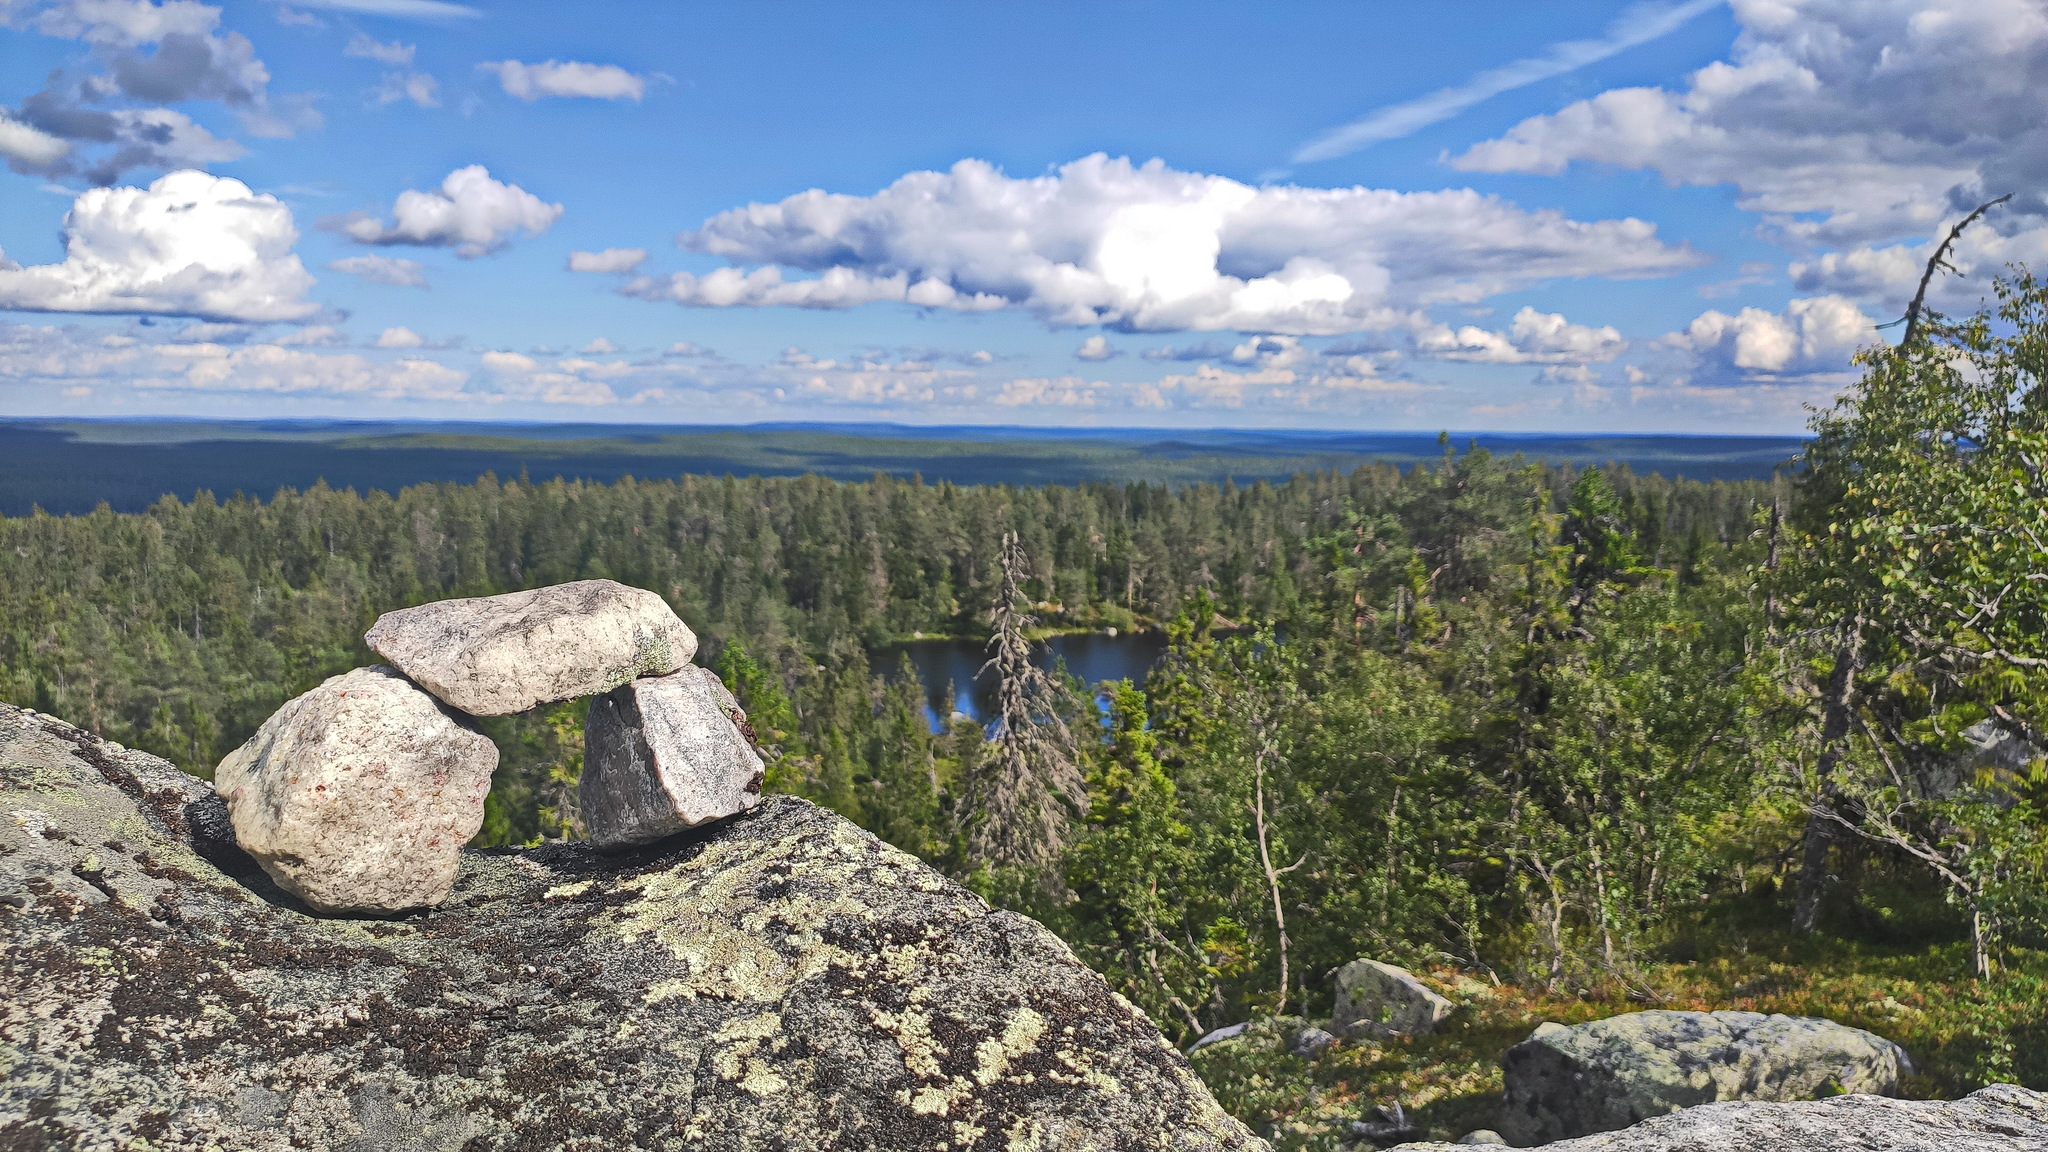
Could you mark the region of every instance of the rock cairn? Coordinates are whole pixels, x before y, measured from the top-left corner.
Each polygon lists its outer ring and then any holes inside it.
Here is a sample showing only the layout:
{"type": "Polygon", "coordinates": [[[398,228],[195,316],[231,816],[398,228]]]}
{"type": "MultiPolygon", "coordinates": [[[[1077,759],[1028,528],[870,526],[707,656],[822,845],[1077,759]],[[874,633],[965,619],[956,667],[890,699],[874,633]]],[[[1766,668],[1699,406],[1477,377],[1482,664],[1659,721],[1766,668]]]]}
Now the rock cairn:
{"type": "Polygon", "coordinates": [[[240,845],[280,887],[324,914],[387,914],[436,905],[445,899],[456,877],[461,849],[479,830],[498,750],[472,721],[591,696],[581,802],[594,844],[613,849],[640,845],[748,809],[758,802],[763,771],[738,704],[711,672],[691,664],[697,638],[657,594],[606,580],[588,580],[491,597],[446,600],[384,614],[364,638],[387,663],[336,676],[278,709],[249,741],[221,762],[215,778],[240,845]]]}

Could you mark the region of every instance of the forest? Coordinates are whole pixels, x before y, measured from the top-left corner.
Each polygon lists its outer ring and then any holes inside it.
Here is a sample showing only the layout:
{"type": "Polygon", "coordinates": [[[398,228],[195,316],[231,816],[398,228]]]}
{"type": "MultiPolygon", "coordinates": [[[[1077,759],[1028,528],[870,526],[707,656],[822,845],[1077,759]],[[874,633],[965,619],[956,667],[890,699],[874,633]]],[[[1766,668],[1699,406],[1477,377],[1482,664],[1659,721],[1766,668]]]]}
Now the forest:
{"type": "MultiPolygon", "coordinates": [[[[1947,1096],[1996,1079],[2048,1085],[2048,518],[2048,292],[2023,273],[2001,283],[1995,309],[1865,353],[1859,382],[1813,420],[1809,451],[1775,480],[1702,483],[1536,463],[1445,442],[1435,463],[1301,474],[1281,483],[1001,485],[784,478],[440,483],[365,494],[319,486],[263,499],[165,498],[144,512],[0,518],[0,698],[58,715],[204,775],[281,703],[329,676],[373,661],[360,636],[381,611],[600,576],[659,591],[701,635],[701,654],[745,705],[770,765],[768,788],[813,799],[1051,928],[1182,1045],[1223,1024],[1326,1014],[1334,968],[1367,955],[1470,986],[1473,1015],[1441,1040],[1318,1064],[1237,1047],[1196,1061],[1224,1103],[1287,1142],[1321,1111],[1392,1096],[1451,1117],[1498,1084],[1490,1062],[1536,1019],[1580,1020],[1633,1006],[1751,1007],[1828,1015],[1900,1040],[1921,1062],[1909,1091],[1947,1096]],[[874,655],[912,634],[986,638],[1002,704],[989,727],[956,717],[934,732],[914,677],[874,655]],[[1084,685],[1032,665],[1032,645],[1050,630],[1162,629],[1168,651],[1144,682],[1084,685]]],[[[575,837],[582,711],[575,703],[485,723],[504,751],[480,844],[575,837]]]]}

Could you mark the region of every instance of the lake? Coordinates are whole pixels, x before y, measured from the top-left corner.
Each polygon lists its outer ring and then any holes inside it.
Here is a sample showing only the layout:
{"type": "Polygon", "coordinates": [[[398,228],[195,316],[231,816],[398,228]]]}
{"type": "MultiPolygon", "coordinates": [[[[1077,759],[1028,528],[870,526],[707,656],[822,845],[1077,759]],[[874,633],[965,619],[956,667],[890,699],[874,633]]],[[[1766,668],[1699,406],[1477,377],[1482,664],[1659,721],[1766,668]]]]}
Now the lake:
{"type": "MultiPolygon", "coordinates": [[[[876,664],[886,675],[896,675],[899,653],[907,655],[925,691],[927,713],[935,731],[942,729],[947,692],[953,691],[957,711],[976,721],[984,721],[992,709],[993,677],[976,678],[988,656],[984,641],[932,639],[911,641],[876,652],[876,664]]],[[[1094,633],[1058,635],[1040,645],[1034,662],[1047,669],[1063,659],[1069,672],[1089,686],[1124,678],[1140,684],[1168,645],[1163,632],[1149,631],[1120,634],[1094,633]]]]}

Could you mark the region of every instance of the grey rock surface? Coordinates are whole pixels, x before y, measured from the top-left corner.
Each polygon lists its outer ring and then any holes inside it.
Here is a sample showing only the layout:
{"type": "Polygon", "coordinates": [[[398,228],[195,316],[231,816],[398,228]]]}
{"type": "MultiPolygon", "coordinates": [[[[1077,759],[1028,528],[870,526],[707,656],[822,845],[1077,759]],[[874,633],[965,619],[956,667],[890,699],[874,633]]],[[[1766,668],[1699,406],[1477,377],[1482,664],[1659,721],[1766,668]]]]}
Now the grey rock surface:
{"type": "Polygon", "coordinates": [[[478,717],[519,713],[543,704],[600,694],[640,676],[670,674],[685,666],[696,652],[697,638],[658,594],[607,580],[586,580],[496,596],[445,600],[383,614],[364,637],[370,649],[451,707],[478,717]]]}
{"type": "Polygon", "coordinates": [[[1498,1129],[1512,1143],[1528,1145],[1627,1127],[1648,1118],[1720,1100],[1799,1101],[1847,1093],[1894,1094],[1902,1071],[1912,1070],[1903,1049],[1877,1035],[1823,1019],[1742,1012],[1689,1012],[1654,1010],[1626,1014],[1569,1027],[1546,1022],[1503,1056],[1504,1094],[1498,1129]]]}
{"type": "Polygon", "coordinates": [[[592,700],[585,728],[585,759],[579,786],[579,802],[593,845],[609,849],[649,843],[689,828],[744,811],[758,803],[765,767],[744,732],[745,713],[712,671],[692,665],[670,675],[637,679],[592,700]]]}
{"type": "Polygon", "coordinates": [[[999,910],[835,815],[791,798],[775,797],[746,813],[631,855],[600,855],[581,845],[465,853],[453,896],[432,914],[403,920],[321,919],[295,910],[231,841],[222,803],[202,781],[47,718],[0,705],[0,1124],[0,1147],[83,1149],[621,1150],[1185,1150],[1258,1150],[1266,1146],[1225,1114],[1152,1025],[1034,921],[999,910]]]}
{"type": "Polygon", "coordinates": [[[1479,1129],[1466,1134],[1455,1141],[1455,1145],[1463,1146],[1484,1145],[1502,1146],[1506,1144],[1505,1139],[1498,1133],[1490,1129],[1479,1129]]]}
{"type": "Polygon", "coordinates": [[[1337,990],[1330,1028],[1339,1034],[1384,1038],[1397,1035],[1420,1035],[1434,1030],[1455,1009],[1450,1001],[1422,984],[1413,974],[1404,969],[1369,959],[1359,959],[1343,966],[1337,973],[1337,990]]]}
{"type": "Polygon", "coordinates": [[[392,913],[434,904],[446,896],[455,881],[462,848],[477,833],[499,752],[490,740],[450,714],[432,697],[386,666],[373,666],[334,677],[280,707],[245,744],[226,756],[214,777],[241,846],[282,887],[318,911],[336,913],[392,913]]]}
{"type": "MultiPolygon", "coordinates": [[[[1722,1102],[1650,1119],[1626,1129],[1539,1145],[1548,1152],[2041,1152],[2048,1149],[2048,1096],[2009,1084],[1986,1087],[1958,1101],[1906,1101],[1871,1095],[1851,1095],[1810,1102],[1722,1102]]],[[[1429,1142],[1398,1145],[1393,1152],[1460,1152],[1460,1145],[1429,1142]]]]}

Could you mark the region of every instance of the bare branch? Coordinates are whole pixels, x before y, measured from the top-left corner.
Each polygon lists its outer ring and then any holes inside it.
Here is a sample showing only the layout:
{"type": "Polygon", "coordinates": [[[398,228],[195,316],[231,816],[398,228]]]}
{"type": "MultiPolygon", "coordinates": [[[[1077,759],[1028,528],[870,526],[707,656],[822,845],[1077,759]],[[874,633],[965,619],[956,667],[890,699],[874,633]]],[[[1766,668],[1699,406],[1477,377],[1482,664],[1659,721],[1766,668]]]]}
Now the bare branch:
{"type": "Polygon", "coordinates": [[[1951,228],[1927,264],[1915,295],[1903,318],[1906,328],[1900,344],[1901,349],[1911,346],[1919,333],[1920,320],[1924,310],[1924,300],[1933,276],[1937,270],[1956,271],[1946,260],[1953,244],[1965,228],[1978,219],[1991,208],[2010,200],[2013,194],[2007,193],[1978,207],[1951,228]]]}

